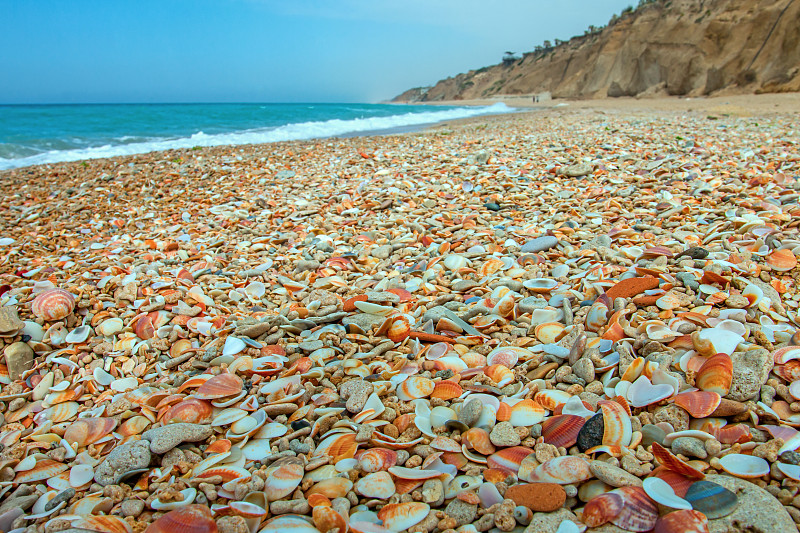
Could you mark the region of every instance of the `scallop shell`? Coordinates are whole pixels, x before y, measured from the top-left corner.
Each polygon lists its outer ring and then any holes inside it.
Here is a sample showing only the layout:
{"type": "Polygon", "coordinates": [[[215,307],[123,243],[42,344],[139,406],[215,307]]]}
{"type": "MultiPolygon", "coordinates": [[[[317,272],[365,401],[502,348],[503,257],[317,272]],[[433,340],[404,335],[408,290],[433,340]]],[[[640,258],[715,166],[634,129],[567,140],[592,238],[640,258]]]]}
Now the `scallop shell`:
{"type": "Polygon", "coordinates": [[[588,461],[580,457],[572,456],[563,456],[547,460],[538,466],[531,474],[529,481],[536,483],[555,483],[564,485],[578,483],[585,481],[593,477],[588,461]]]}
{"type": "Polygon", "coordinates": [[[598,495],[589,500],[585,506],[581,517],[584,524],[591,528],[598,527],[609,522],[618,515],[622,510],[625,500],[621,494],[611,492],[607,492],[598,495]]]}
{"type": "Polygon", "coordinates": [[[315,525],[320,532],[335,531],[343,533],[347,531],[348,527],[348,523],[347,519],[343,517],[335,510],[331,506],[318,505],[313,508],[312,517],[315,525]]]}
{"type": "Polygon", "coordinates": [[[433,391],[436,383],[432,380],[421,376],[410,376],[397,387],[396,392],[399,399],[403,401],[408,401],[429,396],[433,391]]]}
{"type": "Polygon", "coordinates": [[[717,408],[721,402],[721,397],[717,392],[705,391],[691,391],[678,394],[673,400],[674,404],[684,409],[694,418],[704,418],[710,416],[717,408]]]}
{"type": "Polygon", "coordinates": [[[210,509],[206,505],[191,504],[184,507],[174,510],[168,512],[149,525],[144,533],[218,533],[217,527],[210,509]]]}
{"type": "Polygon", "coordinates": [[[562,447],[569,448],[575,445],[579,431],[583,427],[585,420],[582,416],[563,414],[548,418],[541,423],[541,434],[545,443],[551,444],[557,447],[562,447]]]}
{"type": "Polygon", "coordinates": [[[654,533],[709,533],[708,518],[702,513],[695,510],[678,510],[667,514],[659,518],[654,529],[654,533]]]}
{"type": "Polygon", "coordinates": [[[385,470],[393,466],[397,463],[397,451],[386,448],[372,448],[359,452],[356,457],[363,472],[372,473],[385,470]]]}
{"type": "Polygon", "coordinates": [[[401,342],[408,338],[411,332],[411,322],[406,316],[401,316],[394,318],[385,335],[391,340],[395,342],[401,342]]]}
{"type": "Polygon", "coordinates": [[[490,439],[489,434],[487,431],[481,428],[471,428],[462,434],[462,442],[472,449],[483,455],[492,455],[496,450],[490,439]]]}
{"type": "Polygon", "coordinates": [[[702,479],[706,476],[701,472],[679,459],[668,450],[656,442],[651,445],[652,452],[659,463],[667,469],[687,477],[695,479],[702,479]]]}
{"type": "Polygon", "coordinates": [[[31,305],[31,310],[34,315],[39,318],[46,321],[54,321],[63,319],[75,310],[76,300],[72,294],[65,290],[57,288],[53,288],[44,291],[38,294],[34,299],[31,305]]]}
{"type": "Polygon", "coordinates": [[[205,400],[212,400],[235,395],[241,393],[243,386],[243,380],[236,375],[229,373],[222,373],[207,380],[200,386],[194,394],[195,398],[205,400]]]}
{"type": "Polygon", "coordinates": [[[707,360],[700,369],[697,374],[695,382],[697,387],[704,391],[715,392],[722,396],[726,396],[730,389],[732,382],[732,375],[733,371],[731,359],[729,355],[722,353],[718,353],[707,360]]]}
{"type": "Polygon", "coordinates": [[[352,489],[353,483],[350,479],[342,477],[332,477],[321,481],[312,486],[305,494],[307,499],[314,494],[321,494],[331,499],[343,497],[352,489]]]}
{"type": "Polygon", "coordinates": [[[640,532],[644,532],[652,530],[657,520],[659,515],[657,506],[647,495],[641,487],[632,487],[628,486],[612,490],[611,493],[616,493],[621,495],[624,502],[622,510],[614,517],[611,519],[611,523],[627,531],[640,532]]]}
{"type": "Polygon", "coordinates": [[[450,400],[457,398],[463,394],[463,390],[458,383],[449,380],[445,380],[436,383],[432,393],[430,395],[431,398],[435,398],[443,400],[450,400]]]}
{"type": "Polygon", "coordinates": [[[534,400],[547,410],[554,411],[566,404],[572,396],[570,393],[556,389],[548,389],[536,393],[534,396],[534,400]]]}
{"type": "Polygon", "coordinates": [[[500,469],[513,473],[517,473],[523,460],[529,455],[533,453],[532,449],[521,446],[506,448],[500,450],[488,457],[487,464],[489,468],[500,469]]]}
{"type": "Polygon", "coordinates": [[[738,505],[738,498],[735,493],[718,484],[705,480],[701,480],[694,483],[689,487],[685,495],[685,499],[692,505],[694,509],[701,512],[709,519],[716,519],[729,515],[735,510],[738,505]]]}
{"type": "MultiPolygon", "coordinates": [[[[322,533],[312,525],[309,521],[298,515],[287,514],[279,516],[271,519],[266,522],[259,531],[259,533],[322,533]]],[[[364,533],[380,533],[371,531],[367,532],[364,533]]]]}
{"type": "Polygon", "coordinates": [[[509,346],[503,346],[494,349],[486,355],[486,365],[501,365],[513,369],[514,367],[520,359],[525,360],[533,358],[535,354],[524,348],[509,346]]]}
{"type": "Polygon", "coordinates": [[[108,533],[132,533],[132,527],[125,520],[118,516],[108,515],[92,515],[85,516],[71,524],[73,528],[108,533]]]}
{"type": "Polygon", "coordinates": [[[719,460],[721,466],[724,470],[732,475],[742,478],[756,478],[770,474],[770,465],[765,459],[750,455],[732,453],[724,456],[719,460]]]}
{"type": "Polygon", "coordinates": [[[391,531],[402,531],[410,528],[417,524],[427,517],[431,507],[427,504],[419,502],[406,502],[408,503],[386,504],[378,513],[378,518],[383,521],[383,526],[391,531]]]}
{"type": "Polygon", "coordinates": [[[161,419],[164,424],[172,422],[180,422],[196,424],[203,424],[207,423],[211,420],[213,413],[213,406],[207,401],[194,398],[189,398],[170,407],[165,413],[161,419]]]}
{"type": "Polygon", "coordinates": [[[37,461],[31,469],[18,472],[13,481],[15,483],[30,483],[36,481],[43,481],[56,476],[68,469],[68,465],[49,459],[42,459],[37,461]]]}
{"type": "Polygon", "coordinates": [[[787,249],[782,249],[778,250],[775,250],[766,257],[766,262],[774,271],[783,272],[791,270],[797,266],[797,258],[791,250],[787,249]]]}
{"type": "Polygon", "coordinates": [[[268,500],[273,501],[278,500],[292,493],[299,485],[303,478],[304,470],[302,464],[291,463],[268,469],[269,475],[265,481],[263,491],[266,495],[268,500]]]}
{"type": "Polygon", "coordinates": [[[497,364],[488,366],[484,370],[484,374],[488,377],[495,383],[497,387],[501,388],[514,382],[516,378],[513,371],[503,365],[497,364]]]}
{"type": "Polygon", "coordinates": [[[602,443],[606,445],[619,446],[626,446],[630,445],[632,437],[632,428],[629,414],[624,407],[615,401],[602,400],[597,403],[602,410],[604,425],[604,430],[602,443]]]}
{"type": "Polygon", "coordinates": [[[66,430],[64,434],[64,440],[71,444],[77,443],[78,447],[86,446],[97,441],[111,433],[116,426],[116,420],[112,418],[99,417],[101,418],[85,418],[79,419],[70,425],[66,430]]]}

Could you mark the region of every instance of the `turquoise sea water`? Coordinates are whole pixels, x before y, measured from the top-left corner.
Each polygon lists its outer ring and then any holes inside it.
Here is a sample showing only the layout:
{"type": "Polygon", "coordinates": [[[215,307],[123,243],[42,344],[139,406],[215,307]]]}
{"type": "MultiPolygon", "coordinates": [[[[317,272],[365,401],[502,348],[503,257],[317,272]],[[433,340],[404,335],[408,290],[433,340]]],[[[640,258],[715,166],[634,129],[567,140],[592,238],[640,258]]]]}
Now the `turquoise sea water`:
{"type": "Polygon", "coordinates": [[[513,110],[502,104],[485,107],[444,107],[374,104],[100,104],[96,105],[26,105],[0,106],[0,170],[36,164],[133,154],[167,149],[234,144],[248,144],[383,132],[418,127],[426,124],[484,114],[505,113],[513,110]]]}

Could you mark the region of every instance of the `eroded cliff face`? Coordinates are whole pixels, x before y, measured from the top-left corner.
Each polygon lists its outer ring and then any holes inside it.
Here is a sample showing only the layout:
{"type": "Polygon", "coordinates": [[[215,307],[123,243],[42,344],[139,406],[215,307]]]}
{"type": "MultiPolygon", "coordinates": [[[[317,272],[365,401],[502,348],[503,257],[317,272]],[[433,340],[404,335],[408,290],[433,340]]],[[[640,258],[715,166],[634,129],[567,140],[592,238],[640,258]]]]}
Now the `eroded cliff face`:
{"type": "Polygon", "coordinates": [[[395,101],[427,101],[487,98],[496,95],[534,94],[548,91],[556,98],[593,98],[666,94],[692,96],[733,93],[800,91],[800,0],[659,0],[622,17],[612,25],[592,34],[576,38],[543,52],[525,54],[521,60],[508,65],[501,64],[458,75],[438,82],[434,87],[412,89],[396,97],[395,101]]]}

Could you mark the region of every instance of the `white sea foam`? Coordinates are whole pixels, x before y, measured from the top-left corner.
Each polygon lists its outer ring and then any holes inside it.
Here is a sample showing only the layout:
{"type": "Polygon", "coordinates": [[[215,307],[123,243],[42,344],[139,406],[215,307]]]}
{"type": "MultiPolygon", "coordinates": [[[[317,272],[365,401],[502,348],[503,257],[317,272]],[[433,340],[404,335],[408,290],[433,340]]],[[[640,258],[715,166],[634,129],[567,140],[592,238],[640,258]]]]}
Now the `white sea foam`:
{"type": "Polygon", "coordinates": [[[0,169],[18,168],[31,165],[138,154],[156,151],[200,146],[238,145],[321,138],[369,132],[381,132],[398,128],[418,126],[481,115],[507,113],[515,110],[502,103],[498,103],[488,107],[463,107],[451,109],[400,114],[391,116],[295,123],[273,128],[248,130],[209,135],[200,131],[190,137],[153,140],[123,144],[108,144],[101,146],[64,150],[53,150],[22,158],[6,159],[0,157],[0,169]]]}

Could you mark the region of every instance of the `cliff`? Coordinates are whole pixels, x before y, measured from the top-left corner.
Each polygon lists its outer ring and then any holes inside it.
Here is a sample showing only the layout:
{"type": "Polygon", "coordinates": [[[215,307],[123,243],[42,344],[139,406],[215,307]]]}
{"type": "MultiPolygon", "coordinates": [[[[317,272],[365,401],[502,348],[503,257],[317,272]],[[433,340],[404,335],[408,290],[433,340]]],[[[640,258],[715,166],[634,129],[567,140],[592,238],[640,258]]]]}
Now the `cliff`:
{"type": "Polygon", "coordinates": [[[533,94],[549,91],[555,98],[595,98],[625,96],[668,95],[700,96],[714,94],[800,91],[800,0],[655,0],[621,16],[607,26],[549,48],[527,53],[520,59],[468,72],[440,81],[431,87],[410,89],[393,99],[402,102],[477,99],[501,95],[533,94]]]}

